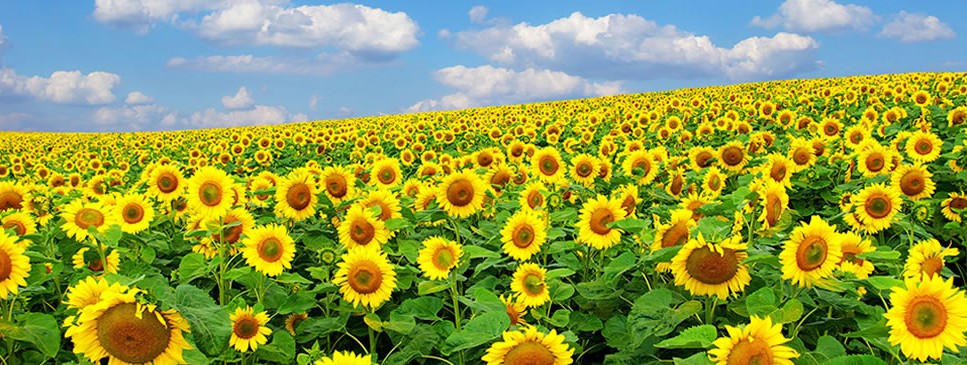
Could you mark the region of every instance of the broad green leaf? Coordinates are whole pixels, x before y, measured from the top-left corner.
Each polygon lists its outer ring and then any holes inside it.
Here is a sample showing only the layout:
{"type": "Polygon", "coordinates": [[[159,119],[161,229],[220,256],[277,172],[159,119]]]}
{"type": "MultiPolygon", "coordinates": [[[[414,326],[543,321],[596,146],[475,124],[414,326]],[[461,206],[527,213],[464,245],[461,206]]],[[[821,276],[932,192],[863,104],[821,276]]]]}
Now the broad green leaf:
{"type": "Polygon", "coordinates": [[[770,317],[777,323],[782,323],[782,324],[795,322],[801,317],[804,311],[803,303],[796,299],[789,299],[783,307],[769,314],[770,317]]]}
{"type": "Polygon", "coordinates": [[[256,354],[261,360],[270,361],[280,363],[292,363],[295,357],[296,348],[295,341],[291,335],[287,331],[281,330],[277,330],[272,333],[272,341],[265,345],[259,347],[256,354]]]}
{"type": "Polygon", "coordinates": [[[19,315],[15,317],[15,323],[4,322],[0,319],[0,332],[5,337],[14,340],[27,342],[33,345],[42,353],[49,358],[55,357],[60,349],[61,341],[61,333],[57,321],[52,315],[45,313],[28,312],[19,315]]]}
{"type": "Polygon", "coordinates": [[[228,341],[232,331],[232,327],[228,312],[224,307],[217,305],[208,292],[187,284],[183,284],[176,287],[173,299],[169,304],[181,314],[189,323],[192,335],[199,350],[210,356],[217,356],[228,347],[228,341]]]}
{"type": "Polygon", "coordinates": [[[435,321],[442,320],[436,314],[443,308],[444,304],[441,299],[433,296],[422,296],[424,297],[408,298],[398,308],[393,311],[394,314],[405,315],[410,315],[416,318],[429,321],[435,321]]]}
{"type": "Polygon", "coordinates": [[[449,289],[450,286],[449,283],[440,281],[423,281],[418,284],[418,295],[426,295],[435,293],[449,289]]]}
{"type": "Polygon", "coordinates": [[[871,276],[865,280],[876,288],[882,291],[888,291],[895,287],[903,287],[905,286],[904,282],[893,277],[883,276],[871,276]]]}
{"type": "Polygon", "coordinates": [[[449,355],[457,351],[482,345],[498,338],[508,327],[510,323],[510,319],[505,312],[492,312],[482,314],[471,319],[460,331],[456,331],[446,338],[440,350],[445,355],[449,355]]]}
{"type": "Polygon", "coordinates": [[[746,299],[746,307],[749,314],[763,316],[773,312],[777,309],[776,304],[776,298],[773,290],[769,287],[764,287],[749,295],[746,299]]]}
{"type": "Polygon", "coordinates": [[[717,332],[715,327],[711,325],[701,325],[686,329],[676,336],[662,341],[655,345],[656,347],[677,349],[688,348],[708,348],[717,337],[717,332]]]}

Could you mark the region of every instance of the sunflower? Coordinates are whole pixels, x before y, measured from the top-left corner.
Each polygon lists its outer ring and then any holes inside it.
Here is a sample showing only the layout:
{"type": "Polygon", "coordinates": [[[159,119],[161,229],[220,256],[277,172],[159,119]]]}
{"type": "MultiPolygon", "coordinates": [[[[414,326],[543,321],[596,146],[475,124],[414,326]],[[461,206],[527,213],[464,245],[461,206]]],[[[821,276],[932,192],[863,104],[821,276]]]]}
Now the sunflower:
{"type": "Polygon", "coordinates": [[[335,351],[331,357],[324,357],[316,361],[313,365],[371,365],[372,363],[371,355],[360,355],[347,351],[345,352],[335,351]]]}
{"type": "Polygon", "coordinates": [[[824,138],[831,140],[838,138],[843,126],[839,119],[833,118],[824,118],[820,124],[819,128],[824,138]]]}
{"type": "Polygon", "coordinates": [[[902,201],[899,197],[901,193],[898,189],[881,184],[871,184],[863,189],[859,192],[851,197],[853,206],[857,209],[856,213],[865,230],[870,233],[876,233],[891,226],[894,216],[899,212],[902,205],[902,201]]]}
{"type": "Polygon", "coordinates": [[[683,191],[685,186],[686,182],[683,169],[679,167],[673,169],[668,173],[669,179],[665,187],[665,191],[674,197],[678,198],[683,191]]]}
{"type": "Polygon", "coordinates": [[[336,165],[327,167],[321,173],[320,179],[324,187],[324,191],[330,200],[334,205],[338,205],[342,202],[353,197],[355,188],[355,176],[350,172],[341,166],[336,165]]]}
{"type": "Polygon", "coordinates": [[[567,365],[573,362],[574,349],[564,343],[565,337],[553,329],[547,334],[538,331],[535,327],[529,326],[517,331],[504,331],[502,336],[503,341],[492,344],[485,354],[481,359],[488,365],[520,365],[531,364],[554,365],[567,365]]]}
{"type": "Polygon", "coordinates": [[[519,202],[521,206],[533,210],[539,208],[544,208],[546,205],[546,201],[543,192],[547,190],[544,184],[538,181],[535,181],[528,184],[520,193],[519,202]]]}
{"type": "MultiPolygon", "coordinates": [[[[687,209],[676,209],[671,212],[671,217],[668,223],[662,224],[657,216],[652,220],[656,223],[655,234],[655,239],[651,245],[652,252],[664,248],[685,245],[690,239],[689,230],[697,224],[692,218],[692,212],[687,209]]],[[[669,267],[669,263],[658,263],[657,268],[658,271],[668,271],[669,267]]]]}
{"type": "Polygon", "coordinates": [[[253,206],[258,207],[267,207],[270,201],[268,200],[273,196],[270,194],[263,191],[275,188],[274,183],[270,180],[260,176],[256,176],[249,181],[247,188],[248,198],[247,202],[253,206]]]}
{"type": "Polygon", "coordinates": [[[211,217],[220,216],[227,212],[233,204],[232,193],[232,186],[234,183],[227,173],[217,168],[210,166],[205,166],[198,170],[188,181],[188,187],[187,200],[189,208],[196,214],[206,217],[211,217]]]}
{"type": "Polygon", "coordinates": [[[516,296],[516,300],[528,308],[540,306],[550,301],[550,296],[548,287],[546,281],[546,270],[535,263],[522,263],[517,268],[513,276],[511,287],[516,296]]]}
{"type": "Polygon", "coordinates": [[[273,224],[257,227],[248,232],[242,242],[244,246],[242,254],[248,264],[256,270],[270,276],[277,276],[287,269],[291,268],[291,263],[295,254],[296,248],[292,239],[284,226],[273,224]]]}
{"type": "Polygon", "coordinates": [[[0,231],[0,299],[6,299],[9,294],[17,294],[19,287],[28,285],[25,280],[29,275],[31,269],[29,257],[24,254],[24,248],[16,244],[17,238],[9,236],[3,231],[0,231]]]}
{"type": "Polygon", "coordinates": [[[937,159],[940,155],[943,142],[934,134],[930,132],[916,131],[906,140],[905,151],[909,157],[916,162],[924,163],[928,163],[937,159]]]}
{"type": "Polygon", "coordinates": [[[625,217],[625,211],[621,206],[621,202],[599,194],[598,196],[587,201],[583,206],[581,210],[580,219],[576,224],[578,231],[578,241],[588,244],[597,249],[606,249],[610,247],[621,240],[621,233],[618,229],[609,227],[610,224],[625,217]]]}
{"type": "Polygon", "coordinates": [[[679,206],[687,209],[692,212],[692,219],[697,222],[699,220],[705,216],[698,210],[703,206],[712,202],[711,200],[700,194],[692,192],[680,200],[679,206]]]}
{"type": "Polygon", "coordinates": [[[905,356],[915,358],[922,362],[930,358],[941,360],[945,347],[957,353],[958,347],[967,345],[964,334],[967,329],[967,299],[963,291],[953,286],[953,278],[945,280],[938,275],[920,280],[905,279],[905,287],[893,287],[890,296],[890,301],[893,305],[884,316],[890,329],[889,342],[894,346],[898,345],[905,356]]]}
{"type": "Polygon", "coordinates": [[[571,159],[571,167],[569,173],[574,182],[589,188],[594,185],[594,180],[597,176],[598,168],[598,163],[597,158],[588,154],[578,154],[571,159]]]}
{"type": "Polygon", "coordinates": [[[548,146],[536,151],[531,159],[531,165],[535,171],[535,174],[544,182],[550,184],[555,184],[561,182],[565,177],[565,168],[561,168],[563,163],[560,153],[553,147],[548,146]]]}
{"type": "Polygon", "coordinates": [[[954,210],[962,210],[967,208],[967,196],[962,192],[958,193],[950,192],[947,199],[946,199],[941,203],[943,216],[951,221],[958,222],[962,221],[961,213],[954,210]]]}
{"type": "Polygon", "coordinates": [[[507,296],[501,295],[499,298],[504,305],[507,313],[510,320],[510,326],[521,324],[527,325],[527,323],[522,317],[524,316],[527,309],[527,307],[518,301],[514,300],[512,296],[507,296]]]}
{"type": "Polygon", "coordinates": [[[116,216],[120,217],[120,224],[123,232],[132,233],[138,233],[147,229],[154,218],[155,212],[153,206],[143,194],[130,194],[123,196],[115,201],[114,208],[116,212],[116,216]]]}
{"type": "Polygon", "coordinates": [[[391,188],[400,184],[403,179],[399,161],[394,158],[383,158],[373,163],[371,174],[376,177],[375,181],[380,186],[386,188],[391,188]]]}
{"type": "Polygon", "coordinates": [[[911,99],[917,106],[922,107],[927,107],[931,100],[931,95],[927,91],[923,90],[918,90],[912,94],[911,99]]]}
{"type": "Polygon", "coordinates": [[[233,208],[221,216],[202,218],[201,227],[210,229],[215,228],[212,235],[203,240],[212,243],[222,242],[232,244],[240,241],[243,236],[249,233],[255,227],[255,221],[251,213],[243,208],[233,208]]]}
{"type": "Polygon", "coordinates": [[[467,217],[479,211],[483,207],[484,199],[486,194],[487,186],[479,176],[472,172],[461,171],[452,173],[443,178],[439,186],[437,196],[437,201],[442,209],[448,213],[451,217],[467,217]]]}
{"type": "Polygon", "coordinates": [[[838,265],[840,270],[844,272],[851,272],[860,280],[868,278],[875,268],[872,262],[861,258],[855,257],[858,255],[873,252],[877,249],[872,245],[870,240],[864,238],[853,232],[848,231],[840,234],[841,242],[842,257],[838,265]]]}
{"type": "Polygon", "coordinates": [[[107,273],[117,273],[120,263],[120,255],[116,250],[112,250],[110,253],[106,254],[106,258],[107,264],[105,265],[97,251],[84,246],[76,252],[72,257],[72,264],[75,269],[81,269],[86,267],[96,274],[107,273]]]}
{"type": "Polygon", "coordinates": [[[102,233],[109,227],[116,223],[116,215],[104,207],[101,203],[95,202],[85,202],[86,199],[80,198],[73,201],[63,208],[61,216],[66,221],[60,228],[69,236],[80,242],[92,237],[87,229],[94,227],[97,232],[102,233]]]}
{"type": "Polygon", "coordinates": [[[265,325],[269,320],[268,314],[264,311],[256,313],[250,305],[244,308],[238,307],[230,316],[232,323],[232,334],[230,338],[230,345],[240,352],[255,351],[259,345],[263,345],[268,341],[267,336],[271,334],[272,330],[265,325]]]}
{"type": "Polygon", "coordinates": [[[351,302],[354,307],[361,305],[374,309],[390,299],[391,293],[396,287],[396,274],[387,257],[376,245],[368,245],[349,249],[347,253],[343,254],[341,262],[337,264],[338,268],[332,283],[340,286],[339,290],[347,302],[351,302]]]}
{"type": "Polygon", "coordinates": [[[185,187],[185,180],[181,172],[177,167],[170,165],[158,165],[151,170],[148,180],[147,187],[147,194],[162,202],[169,202],[179,197],[184,193],[185,187]]]}
{"type": "Polygon", "coordinates": [[[285,327],[287,331],[293,336],[297,335],[296,329],[300,323],[308,318],[308,313],[304,312],[300,313],[293,313],[286,316],[285,323],[285,327]]]}
{"type": "Polygon", "coordinates": [[[703,195],[708,198],[714,198],[720,196],[726,180],[728,176],[722,173],[716,166],[708,168],[703,179],[702,190],[703,195]]]}
{"type": "Polygon", "coordinates": [[[463,252],[460,245],[452,241],[436,236],[432,236],[423,241],[424,248],[419,251],[417,262],[421,270],[426,277],[432,280],[443,280],[447,278],[451,270],[459,265],[463,252]]]}
{"type": "Polygon", "coordinates": [[[28,191],[24,186],[7,181],[0,181],[0,212],[1,212],[11,209],[20,209],[22,208],[27,197],[28,191]]]}
{"type": "Polygon", "coordinates": [[[372,210],[364,208],[362,205],[354,204],[350,208],[337,228],[339,235],[339,241],[347,248],[353,248],[359,246],[368,246],[373,242],[377,246],[384,244],[389,238],[389,232],[385,227],[384,222],[377,217],[372,210]]]}
{"type": "Polygon", "coordinates": [[[634,177],[637,184],[642,185],[650,184],[654,179],[657,174],[658,168],[657,164],[654,160],[649,152],[645,150],[638,150],[630,153],[623,159],[622,166],[625,176],[634,177]]]}
{"type": "Polygon", "coordinates": [[[742,142],[736,141],[732,141],[719,148],[718,153],[718,161],[721,167],[730,172],[735,173],[739,172],[748,163],[749,159],[746,149],[742,142]]]}
{"type": "Polygon", "coordinates": [[[851,150],[855,150],[862,146],[863,142],[869,140],[872,136],[870,129],[861,124],[856,124],[848,129],[844,134],[844,138],[845,146],[851,150]]]}
{"type": "Polygon", "coordinates": [[[316,211],[317,195],[317,190],[314,178],[307,173],[302,172],[289,174],[286,178],[279,182],[275,195],[276,204],[275,209],[276,216],[284,217],[296,221],[300,221],[313,216],[316,211]]]}
{"type": "Polygon", "coordinates": [[[794,139],[790,144],[788,148],[788,157],[794,164],[796,171],[801,171],[813,166],[816,162],[817,159],[810,141],[799,139],[794,139]]]}
{"type": "Polygon", "coordinates": [[[818,216],[812,216],[808,224],[804,223],[793,229],[779,256],[782,263],[782,279],[791,279],[793,284],[803,287],[811,287],[831,275],[833,270],[842,257],[841,238],[834,227],[818,216]]]}
{"type": "Polygon", "coordinates": [[[102,277],[92,276],[87,276],[68,288],[66,295],[67,299],[66,304],[68,308],[82,310],[88,306],[97,304],[100,300],[101,294],[108,291],[124,292],[128,288],[119,283],[110,283],[102,277]]]}
{"type": "MultiPolygon", "coordinates": [[[[368,192],[366,196],[359,200],[359,204],[360,204],[367,208],[379,207],[379,214],[378,218],[384,222],[388,221],[389,219],[402,217],[400,203],[395,194],[385,189],[376,189],[368,192]]],[[[391,232],[391,237],[393,236],[393,232],[391,232]]]]}
{"type": "Polygon", "coordinates": [[[519,261],[526,261],[539,252],[547,237],[546,228],[543,220],[537,214],[525,210],[521,210],[508,219],[500,233],[503,244],[502,248],[507,255],[519,261]]]}
{"type": "Polygon", "coordinates": [[[789,203],[789,197],[784,186],[770,179],[765,179],[762,186],[759,190],[759,202],[762,207],[762,212],[758,218],[763,224],[766,229],[774,228],[787,208],[789,203]]]}
{"type": "Polygon", "coordinates": [[[942,270],[946,263],[944,258],[949,257],[956,258],[959,254],[959,249],[950,247],[945,248],[935,239],[931,238],[917,243],[910,247],[904,268],[903,277],[918,279],[923,276],[930,277],[937,276],[942,270]]]}
{"type": "Polygon", "coordinates": [[[726,300],[730,293],[736,294],[744,290],[751,280],[747,266],[741,263],[749,256],[746,252],[747,244],[741,242],[741,237],[734,236],[717,244],[705,241],[704,237],[699,233],[696,238],[688,241],[672,260],[670,268],[675,277],[675,285],[684,287],[693,295],[715,295],[721,300],[726,300]]]}
{"type": "Polygon", "coordinates": [[[893,164],[895,157],[890,149],[877,143],[872,139],[864,144],[857,157],[857,167],[864,177],[872,177],[883,174],[887,174],[893,170],[893,164]]]}
{"type": "Polygon", "coordinates": [[[636,208],[639,202],[639,194],[638,185],[631,183],[621,186],[612,192],[613,196],[620,204],[625,213],[625,217],[634,217],[636,212],[636,208]]]}
{"type": "Polygon", "coordinates": [[[751,315],[749,324],[742,327],[725,326],[729,336],[716,339],[712,344],[716,347],[708,351],[709,359],[717,365],[775,364],[780,365],[793,365],[791,359],[796,358],[800,355],[793,349],[782,344],[791,341],[782,335],[782,325],[777,323],[774,326],[770,317],[761,318],[756,315],[751,315]]]}
{"type": "Polygon", "coordinates": [[[922,164],[914,164],[912,165],[900,165],[891,175],[891,181],[893,188],[897,189],[905,196],[911,200],[915,201],[932,196],[935,190],[935,184],[932,179],[932,175],[922,164]]]}
{"type": "Polygon", "coordinates": [[[186,363],[182,356],[184,350],[192,349],[184,337],[184,333],[190,331],[188,323],[175,309],[161,311],[154,305],[140,303],[136,297],[139,290],[122,287],[112,287],[100,294],[99,299],[95,304],[86,306],[80,312],[76,320],[67,330],[65,336],[71,338],[74,344],[74,353],[82,354],[93,363],[99,363],[107,356],[109,364],[181,364],[186,363]]]}
{"type": "Polygon", "coordinates": [[[36,233],[36,222],[29,213],[23,212],[17,212],[0,218],[0,231],[11,229],[15,236],[19,240],[16,244],[25,249],[33,242],[22,237],[36,233]]]}

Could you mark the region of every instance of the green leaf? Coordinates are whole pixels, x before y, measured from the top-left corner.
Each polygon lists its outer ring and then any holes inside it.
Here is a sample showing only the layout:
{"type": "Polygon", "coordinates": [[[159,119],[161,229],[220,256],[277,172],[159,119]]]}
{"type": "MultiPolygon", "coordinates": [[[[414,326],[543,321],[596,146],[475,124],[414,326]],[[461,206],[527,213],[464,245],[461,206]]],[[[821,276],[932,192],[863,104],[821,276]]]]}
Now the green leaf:
{"type": "Polygon", "coordinates": [[[371,312],[365,315],[363,319],[366,325],[371,329],[378,332],[382,332],[383,323],[380,318],[376,313],[371,312]]]}
{"type": "Polygon", "coordinates": [[[846,351],[840,341],[833,337],[828,335],[823,335],[818,338],[815,352],[823,354],[829,358],[833,358],[846,355],[846,351]]]}
{"type": "Polygon", "coordinates": [[[678,246],[666,247],[654,252],[650,255],[646,257],[646,261],[653,262],[670,262],[677,254],[681,250],[683,246],[678,246]]]}
{"type": "Polygon", "coordinates": [[[316,305],[317,302],[314,296],[303,291],[300,291],[288,296],[285,301],[283,301],[277,310],[277,314],[303,313],[307,312],[316,305]]]}
{"type": "Polygon", "coordinates": [[[445,290],[449,289],[450,285],[446,282],[436,281],[423,281],[418,284],[418,295],[422,296],[439,292],[445,290]]]}
{"type": "Polygon", "coordinates": [[[904,282],[893,277],[883,276],[871,276],[865,280],[872,285],[877,289],[882,291],[886,291],[890,290],[894,287],[903,287],[905,286],[904,282]]]}
{"type": "Polygon", "coordinates": [[[153,262],[156,257],[157,253],[155,249],[149,246],[147,246],[142,248],[140,253],[141,253],[140,257],[145,263],[150,264],[153,262]]]}
{"type": "Polygon", "coordinates": [[[120,226],[116,224],[110,226],[102,233],[97,233],[97,232],[94,226],[89,226],[88,231],[100,242],[109,247],[117,247],[123,233],[120,226]]]}
{"type": "Polygon", "coordinates": [[[61,333],[57,321],[51,314],[28,312],[16,316],[16,324],[0,321],[0,332],[4,337],[16,340],[30,343],[49,358],[55,357],[60,349],[61,341],[61,333]]]}
{"type": "Polygon", "coordinates": [[[192,335],[199,350],[210,356],[217,356],[228,347],[228,341],[232,331],[232,327],[228,312],[225,308],[216,304],[208,292],[191,285],[183,284],[176,287],[173,299],[169,304],[181,314],[189,323],[192,335]]]}
{"type": "Polygon", "coordinates": [[[548,270],[545,276],[547,281],[548,280],[565,277],[572,275],[576,273],[576,271],[566,268],[559,268],[557,269],[548,270]]]}
{"type": "Polygon", "coordinates": [[[565,309],[556,310],[551,317],[546,319],[547,323],[555,327],[565,327],[569,324],[570,320],[571,311],[565,309]]]}
{"type": "Polygon", "coordinates": [[[804,311],[803,303],[796,299],[789,299],[783,307],[769,314],[770,317],[775,321],[782,324],[795,322],[801,317],[804,311]]]}
{"type": "Polygon", "coordinates": [[[406,299],[398,308],[393,311],[394,314],[405,315],[409,315],[423,320],[432,321],[438,321],[442,319],[436,315],[444,306],[443,301],[439,298],[431,296],[424,296],[420,297],[406,299]]]}
{"type": "Polygon", "coordinates": [[[636,263],[637,256],[634,252],[626,251],[619,256],[610,260],[604,269],[604,276],[608,282],[612,282],[619,278],[623,273],[633,268],[636,263]]]}
{"type": "Polygon", "coordinates": [[[410,315],[400,315],[396,313],[391,313],[389,321],[382,322],[382,328],[387,330],[406,335],[410,333],[415,328],[416,324],[414,316],[410,315]]]}
{"type": "Polygon", "coordinates": [[[506,312],[506,307],[496,294],[491,291],[484,288],[476,288],[471,293],[471,297],[474,298],[473,307],[486,312],[506,312]]]}
{"type": "Polygon", "coordinates": [[[773,312],[777,310],[776,303],[776,298],[773,290],[769,287],[764,287],[749,295],[746,299],[746,307],[749,314],[763,316],[773,312]]]}
{"type": "Polygon", "coordinates": [[[491,341],[499,337],[510,324],[510,320],[505,312],[492,312],[477,316],[468,321],[462,330],[453,332],[450,336],[445,339],[444,343],[440,349],[441,353],[448,356],[454,352],[482,345],[491,341]]]}
{"type": "Polygon", "coordinates": [[[824,361],[824,365],[886,365],[887,363],[883,360],[879,358],[872,355],[850,355],[833,358],[825,362],[824,361]]]}
{"type": "Polygon", "coordinates": [[[280,331],[274,331],[272,340],[269,344],[259,347],[256,353],[261,360],[270,361],[280,363],[292,363],[295,357],[296,347],[293,337],[286,331],[278,330],[280,331]]]}
{"type": "Polygon", "coordinates": [[[673,365],[709,365],[713,364],[709,359],[707,353],[703,351],[704,352],[696,353],[689,357],[684,359],[678,358],[673,358],[673,365]]]}
{"type": "Polygon", "coordinates": [[[872,261],[898,261],[901,256],[900,252],[889,250],[891,251],[875,251],[856,255],[857,258],[864,259],[872,261]]]}
{"type": "Polygon", "coordinates": [[[399,229],[409,228],[413,226],[409,221],[404,218],[393,218],[386,220],[385,225],[386,229],[392,231],[401,230],[399,229]]]}
{"type": "Polygon", "coordinates": [[[654,346],[661,348],[680,349],[687,348],[706,348],[710,346],[713,341],[717,338],[717,332],[715,327],[711,325],[702,325],[691,327],[683,331],[677,336],[662,341],[654,346]]]}
{"type": "Polygon", "coordinates": [[[651,226],[651,221],[647,219],[626,218],[614,222],[610,224],[611,227],[618,228],[627,232],[637,234],[650,226],[651,226]]]}
{"type": "Polygon", "coordinates": [[[601,330],[603,327],[603,322],[597,317],[593,315],[580,312],[570,312],[570,329],[575,332],[592,332],[601,330]]]}
{"type": "Polygon", "coordinates": [[[186,284],[197,278],[209,276],[210,272],[210,262],[206,261],[203,254],[193,252],[182,257],[178,270],[179,283],[186,284]]]}
{"type": "Polygon", "coordinates": [[[499,253],[495,252],[479,246],[468,245],[464,245],[463,248],[464,254],[464,258],[468,260],[478,258],[497,258],[501,256],[499,253]]]}

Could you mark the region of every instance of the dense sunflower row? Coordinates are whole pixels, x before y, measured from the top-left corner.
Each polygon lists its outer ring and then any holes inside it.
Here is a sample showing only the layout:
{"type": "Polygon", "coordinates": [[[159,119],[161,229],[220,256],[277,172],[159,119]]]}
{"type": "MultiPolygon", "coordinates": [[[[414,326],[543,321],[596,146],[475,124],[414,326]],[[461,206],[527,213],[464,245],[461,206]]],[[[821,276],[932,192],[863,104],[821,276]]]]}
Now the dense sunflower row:
{"type": "Polygon", "coordinates": [[[920,73],[760,83],[524,105],[262,127],[176,132],[116,134],[0,133],[0,330],[8,363],[70,362],[151,363],[265,362],[334,364],[480,362],[491,364],[650,363],[873,363],[956,359],[967,344],[967,298],[964,293],[964,217],[967,156],[967,75],[920,73]]]}

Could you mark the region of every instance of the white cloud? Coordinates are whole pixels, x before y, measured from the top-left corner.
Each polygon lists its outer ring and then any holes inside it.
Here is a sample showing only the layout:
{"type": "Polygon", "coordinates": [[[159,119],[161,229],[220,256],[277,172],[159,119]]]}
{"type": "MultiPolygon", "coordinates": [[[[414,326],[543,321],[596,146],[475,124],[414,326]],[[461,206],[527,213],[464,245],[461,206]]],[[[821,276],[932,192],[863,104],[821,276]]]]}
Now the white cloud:
{"type": "Polygon", "coordinates": [[[156,22],[167,22],[176,20],[180,13],[188,12],[193,13],[203,10],[220,3],[222,1],[202,0],[95,0],[95,9],[93,15],[96,20],[100,22],[142,33],[147,32],[156,22]]]}
{"type": "Polygon", "coordinates": [[[843,5],[831,0],[787,0],[778,8],[778,13],[766,18],[755,16],[750,24],[767,28],[771,28],[781,25],[788,30],[796,32],[816,32],[854,30],[864,30],[870,27],[876,19],[871,9],[866,7],[851,4],[843,5]]]}
{"type": "Polygon", "coordinates": [[[897,39],[904,43],[927,41],[946,39],[951,39],[955,37],[954,31],[946,24],[941,21],[936,17],[918,13],[909,13],[905,11],[901,11],[894,20],[884,26],[879,36],[897,39]]]}
{"type": "Polygon", "coordinates": [[[0,55],[9,44],[9,42],[7,38],[4,34],[2,25],[0,25],[0,55]]]}
{"type": "Polygon", "coordinates": [[[31,117],[29,114],[21,112],[12,112],[5,114],[0,114],[0,130],[15,130],[23,128],[23,122],[27,120],[31,117]]]}
{"type": "Polygon", "coordinates": [[[129,130],[135,131],[144,129],[149,126],[155,125],[159,125],[163,127],[170,127],[175,125],[177,121],[177,113],[169,108],[153,104],[131,105],[129,104],[118,107],[102,107],[97,109],[92,115],[92,120],[98,125],[102,127],[117,126],[122,126],[129,130]]]}
{"type": "Polygon", "coordinates": [[[315,94],[310,97],[308,107],[313,111],[317,110],[319,99],[318,95],[315,95],[315,94]]]}
{"type": "Polygon", "coordinates": [[[5,93],[30,97],[40,100],[63,104],[85,104],[96,105],[112,103],[116,98],[112,90],[119,85],[121,78],[116,74],[105,72],[92,72],[85,75],[78,71],[55,71],[48,77],[34,76],[30,77],[19,75],[12,69],[6,68],[0,68],[0,95],[5,93]]]}
{"type": "Polygon", "coordinates": [[[593,82],[563,72],[530,68],[523,71],[517,71],[488,65],[470,68],[460,65],[437,70],[433,75],[437,81],[458,91],[438,99],[423,100],[406,109],[411,112],[418,111],[456,109],[487,105],[527,102],[560,98],[611,95],[622,93],[621,82],[593,82]]]}
{"type": "MultiPolygon", "coordinates": [[[[255,105],[252,109],[244,110],[236,110],[223,112],[210,108],[203,111],[196,112],[187,117],[184,121],[187,126],[193,128],[222,128],[226,127],[277,124],[292,121],[292,117],[284,107],[276,106],[255,105]]],[[[301,116],[297,119],[307,119],[301,116]]]]}
{"type": "Polygon", "coordinates": [[[125,100],[125,104],[132,105],[137,105],[150,104],[154,102],[154,99],[138,91],[136,91],[128,94],[125,100]]]}
{"type": "Polygon", "coordinates": [[[484,23],[487,17],[488,12],[488,8],[486,6],[478,5],[471,8],[468,13],[471,23],[480,24],[484,23]]]}
{"type": "Polygon", "coordinates": [[[818,43],[810,37],[787,33],[780,33],[771,38],[754,37],[739,42],[731,48],[716,47],[708,36],[691,34],[678,30],[674,25],[661,25],[636,15],[611,14],[597,18],[589,18],[576,11],[568,17],[555,20],[546,24],[534,25],[520,23],[512,26],[499,24],[482,30],[456,33],[456,47],[479,53],[497,64],[518,69],[529,68],[560,70],[568,74],[593,79],[638,79],[712,77],[723,75],[739,80],[786,76],[814,69],[820,65],[814,58],[814,50],[818,48],[818,43]],[[785,67],[762,68],[762,72],[754,72],[760,66],[774,66],[781,61],[785,67]],[[745,72],[734,72],[736,65],[741,65],[745,72]]]}
{"type": "Polygon", "coordinates": [[[246,109],[252,107],[255,103],[251,97],[246,87],[241,87],[234,96],[224,96],[221,98],[221,102],[224,108],[230,110],[246,109]]]}
{"type": "Polygon", "coordinates": [[[307,48],[332,47],[366,58],[383,59],[418,46],[417,34],[420,28],[406,13],[400,12],[391,13],[381,9],[355,4],[316,5],[312,6],[286,7],[270,3],[249,0],[234,2],[202,17],[198,23],[189,25],[202,38],[226,44],[261,45],[307,48]]]}
{"type": "Polygon", "coordinates": [[[167,66],[171,68],[182,68],[205,71],[224,72],[247,73],[289,74],[302,75],[330,75],[339,71],[343,71],[362,66],[360,61],[355,60],[353,56],[345,52],[333,54],[322,54],[312,59],[300,59],[269,57],[262,57],[251,55],[240,55],[226,56],[218,55],[189,59],[181,57],[175,57],[168,60],[167,66]]]}

